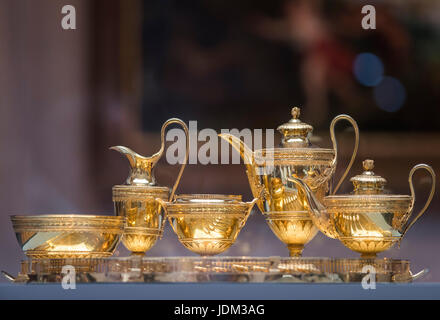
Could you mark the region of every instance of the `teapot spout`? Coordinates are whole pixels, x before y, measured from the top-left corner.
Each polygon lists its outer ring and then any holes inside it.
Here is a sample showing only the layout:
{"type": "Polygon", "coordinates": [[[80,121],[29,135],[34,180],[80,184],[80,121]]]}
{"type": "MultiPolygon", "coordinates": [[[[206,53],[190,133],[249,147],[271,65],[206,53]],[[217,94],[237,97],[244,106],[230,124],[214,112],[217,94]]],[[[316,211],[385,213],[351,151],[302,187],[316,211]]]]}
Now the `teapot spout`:
{"type": "MultiPolygon", "coordinates": [[[[223,133],[218,135],[221,138],[228,142],[240,155],[246,167],[246,172],[252,192],[252,193],[255,198],[259,198],[263,196],[262,192],[264,188],[259,179],[255,162],[255,158],[254,153],[241,139],[231,134],[223,133]]],[[[262,206],[261,201],[257,204],[262,210],[262,206]]]]}
{"type": "Polygon", "coordinates": [[[223,133],[218,135],[218,136],[226,141],[239,153],[245,164],[248,169],[249,167],[253,168],[254,160],[254,154],[252,150],[239,138],[231,134],[223,133]]]}
{"type": "Polygon", "coordinates": [[[317,199],[313,192],[310,188],[303,180],[289,176],[288,180],[294,183],[298,188],[298,190],[304,194],[304,198],[308,206],[309,212],[313,222],[319,230],[327,236],[334,239],[338,238],[338,235],[334,226],[333,221],[330,216],[323,204],[317,199]]]}

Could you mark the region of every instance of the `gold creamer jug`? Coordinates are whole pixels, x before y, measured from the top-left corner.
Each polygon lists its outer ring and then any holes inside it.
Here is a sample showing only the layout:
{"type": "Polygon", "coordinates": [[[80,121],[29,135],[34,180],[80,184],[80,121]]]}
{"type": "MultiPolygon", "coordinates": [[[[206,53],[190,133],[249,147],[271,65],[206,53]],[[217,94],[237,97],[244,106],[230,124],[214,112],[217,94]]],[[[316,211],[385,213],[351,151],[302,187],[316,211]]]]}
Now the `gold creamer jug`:
{"type": "Polygon", "coordinates": [[[115,185],[112,190],[113,192],[113,199],[116,215],[126,217],[126,225],[122,239],[123,245],[135,255],[142,255],[151,248],[162,235],[165,223],[164,213],[160,205],[155,199],[158,198],[168,201],[173,197],[180,180],[188,159],[189,143],[189,135],[187,126],[181,119],[173,118],[166,121],[163,125],[161,131],[161,147],[159,151],[150,157],[141,156],[129,148],[122,146],[111,147],[111,149],[120,152],[126,156],[130,165],[130,173],[124,185],[115,185]],[[179,124],[184,129],[186,136],[186,145],[185,158],[182,164],[175,183],[171,190],[165,186],[157,186],[154,174],[154,167],[163,154],[165,142],[164,136],[165,130],[171,124],[179,124]]]}
{"type": "Polygon", "coordinates": [[[263,195],[258,202],[259,207],[273,231],[281,241],[287,244],[291,257],[300,255],[305,244],[315,236],[318,230],[314,225],[308,211],[305,193],[288,179],[293,178],[302,179],[309,187],[317,198],[321,200],[328,194],[336,192],[350,169],[356,156],[359,140],[359,132],[357,124],[349,115],[339,115],[332,120],[330,127],[330,134],[333,145],[332,149],[321,148],[311,144],[309,138],[313,130],[312,126],[299,120],[300,108],[294,107],[291,112],[292,116],[291,120],[277,128],[282,135],[281,147],[277,148],[271,148],[261,149],[254,152],[237,137],[230,134],[220,134],[219,136],[229,142],[240,154],[246,166],[248,178],[254,197],[259,197],[263,190],[263,195]],[[340,120],[347,120],[354,127],[355,137],[355,146],[350,162],[340,180],[332,190],[331,179],[334,174],[337,162],[338,149],[334,131],[335,124],[340,120]]]}

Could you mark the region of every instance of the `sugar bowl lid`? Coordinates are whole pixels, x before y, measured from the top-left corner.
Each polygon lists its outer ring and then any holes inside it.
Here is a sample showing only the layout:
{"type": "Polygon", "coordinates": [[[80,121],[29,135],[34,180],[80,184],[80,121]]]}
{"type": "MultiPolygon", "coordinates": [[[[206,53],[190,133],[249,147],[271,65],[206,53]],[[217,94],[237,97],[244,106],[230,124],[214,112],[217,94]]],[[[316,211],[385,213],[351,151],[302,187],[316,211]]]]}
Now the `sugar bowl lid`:
{"type": "Polygon", "coordinates": [[[384,188],[387,182],[385,178],[375,174],[372,170],[374,169],[374,160],[367,159],[362,162],[364,171],[362,174],[354,176],[350,180],[353,184],[354,187],[353,194],[380,194],[384,193],[384,188]]]}
{"type": "Polygon", "coordinates": [[[362,162],[363,166],[364,172],[349,179],[353,184],[354,190],[349,194],[345,194],[331,195],[324,197],[324,205],[328,210],[333,211],[350,210],[354,212],[407,212],[412,200],[412,196],[406,195],[390,194],[385,191],[386,179],[376,174],[372,171],[374,168],[374,160],[367,159],[362,162]]]}

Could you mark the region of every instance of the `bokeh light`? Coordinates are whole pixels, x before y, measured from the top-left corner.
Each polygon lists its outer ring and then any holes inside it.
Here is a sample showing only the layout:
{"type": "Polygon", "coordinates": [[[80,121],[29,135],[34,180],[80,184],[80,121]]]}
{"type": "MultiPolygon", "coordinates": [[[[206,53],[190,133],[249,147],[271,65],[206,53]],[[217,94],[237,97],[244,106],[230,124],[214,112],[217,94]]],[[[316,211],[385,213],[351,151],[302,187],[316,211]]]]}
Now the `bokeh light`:
{"type": "Polygon", "coordinates": [[[397,79],[389,76],[383,78],[379,85],[374,88],[374,97],[377,104],[380,108],[388,112],[395,112],[399,110],[403,105],[406,99],[406,91],[404,87],[401,82],[397,79]]]}
{"type": "Polygon", "coordinates": [[[354,61],[353,67],[353,71],[356,78],[362,85],[373,87],[379,84],[383,78],[384,72],[384,67],[381,59],[377,56],[371,53],[362,53],[357,55],[354,61]]]}

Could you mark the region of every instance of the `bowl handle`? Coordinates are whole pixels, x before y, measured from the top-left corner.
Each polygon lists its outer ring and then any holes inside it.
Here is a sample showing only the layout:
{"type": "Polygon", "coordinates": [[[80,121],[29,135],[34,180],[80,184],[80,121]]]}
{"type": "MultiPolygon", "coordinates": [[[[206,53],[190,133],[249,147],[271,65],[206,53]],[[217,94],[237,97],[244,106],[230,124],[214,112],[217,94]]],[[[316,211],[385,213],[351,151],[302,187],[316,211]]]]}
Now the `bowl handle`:
{"type": "Polygon", "coordinates": [[[7,272],[3,270],[1,270],[1,272],[5,278],[11,282],[15,282],[16,278],[7,272]]]}
{"type": "Polygon", "coordinates": [[[430,173],[432,182],[431,189],[429,196],[424,206],[413,220],[407,225],[402,233],[402,238],[406,233],[412,226],[421,216],[426,210],[430,203],[433,197],[435,189],[436,177],[435,173],[431,166],[430,166],[426,164],[418,164],[412,168],[409,174],[409,183],[411,194],[412,200],[409,212],[412,212],[415,202],[415,193],[413,183],[413,175],[416,170],[420,169],[424,169],[428,171],[430,173]]]}
{"type": "Polygon", "coordinates": [[[426,275],[429,271],[429,269],[424,269],[415,274],[410,273],[409,275],[396,275],[392,276],[392,282],[401,283],[409,283],[421,278],[426,275]]]}
{"type": "Polygon", "coordinates": [[[241,229],[245,224],[255,204],[259,199],[260,198],[255,198],[251,201],[246,203],[249,207],[249,208],[244,218],[240,223],[239,228],[241,229]]]}
{"type": "Polygon", "coordinates": [[[335,154],[332,164],[332,167],[335,169],[337,161],[338,150],[337,143],[335,135],[335,127],[336,123],[340,120],[346,120],[353,126],[355,134],[355,143],[352,155],[349,163],[343,174],[338,182],[336,186],[330,193],[335,194],[346,177],[353,164],[357,154],[359,143],[359,129],[357,124],[355,120],[350,116],[345,114],[342,114],[335,117],[332,121],[330,125],[330,134],[333,145],[333,147],[335,154]]]}

